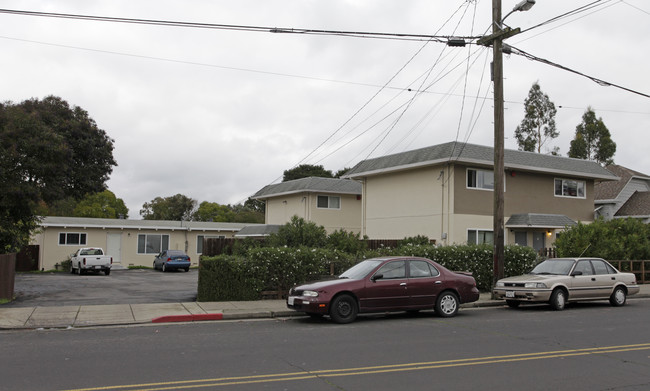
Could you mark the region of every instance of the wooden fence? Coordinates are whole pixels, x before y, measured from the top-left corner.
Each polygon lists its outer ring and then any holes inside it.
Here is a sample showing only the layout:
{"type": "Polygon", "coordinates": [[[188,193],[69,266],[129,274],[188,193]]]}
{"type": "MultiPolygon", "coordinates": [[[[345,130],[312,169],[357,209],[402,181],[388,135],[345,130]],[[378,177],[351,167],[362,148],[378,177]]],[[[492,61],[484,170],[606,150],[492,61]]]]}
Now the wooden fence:
{"type": "Polygon", "coordinates": [[[616,267],[620,271],[630,272],[635,274],[637,278],[637,283],[643,284],[650,283],[650,260],[624,260],[620,261],[610,261],[610,263],[616,267]]]}

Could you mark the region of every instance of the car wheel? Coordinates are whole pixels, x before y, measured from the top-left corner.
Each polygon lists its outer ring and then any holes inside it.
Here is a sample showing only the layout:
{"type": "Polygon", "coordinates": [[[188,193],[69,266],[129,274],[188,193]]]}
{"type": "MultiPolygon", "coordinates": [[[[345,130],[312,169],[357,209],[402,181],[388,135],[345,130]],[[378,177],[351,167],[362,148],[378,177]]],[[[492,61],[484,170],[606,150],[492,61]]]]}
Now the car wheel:
{"type": "Polygon", "coordinates": [[[444,317],[452,317],[456,315],[458,311],[459,307],[459,301],[457,295],[450,291],[441,293],[436,301],[435,310],[438,315],[444,317]]]}
{"type": "Polygon", "coordinates": [[[105,269],[105,271],[104,271],[106,276],[109,276],[111,271],[110,269],[105,269]]]}
{"type": "Polygon", "coordinates": [[[184,272],[189,272],[190,268],[188,267],[184,269],[186,271],[184,272]]]}
{"type": "Polygon", "coordinates": [[[82,270],[80,264],[78,264],[78,268],[76,269],[77,275],[81,275],[82,274],[82,270]]]}
{"type": "Polygon", "coordinates": [[[624,288],[619,286],[614,291],[610,297],[609,301],[612,306],[622,306],[626,304],[626,292],[624,288]]]}
{"type": "Polygon", "coordinates": [[[345,294],[338,296],[332,301],[330,308],[330,316],[333,321],[340,324],[350,323],[350,322],[354,321],[357,315],[358,311],[357,305],[355,300],[352,296],[345,294]]]}
{"type": "Polygon", "coordinates": [[[161,268],[162,272],[166,272],[167,270],[165,263],[162,263],[162,264],[161,268]]]}
{"type": "Polygon", "coordinates": [[[564,290],[560,289],[557,289],[553,291],[553,292],[550,299],[550,303],[551,307],[555,310],[560,311],[564,309],[566,304],[566,294],[564,290]]]}
{"type": "Polygon", "coordinates": [[[516,300],[506,300],[506,304],[511,308],[516,308],[520,306],[521,302],[516,300]]]}

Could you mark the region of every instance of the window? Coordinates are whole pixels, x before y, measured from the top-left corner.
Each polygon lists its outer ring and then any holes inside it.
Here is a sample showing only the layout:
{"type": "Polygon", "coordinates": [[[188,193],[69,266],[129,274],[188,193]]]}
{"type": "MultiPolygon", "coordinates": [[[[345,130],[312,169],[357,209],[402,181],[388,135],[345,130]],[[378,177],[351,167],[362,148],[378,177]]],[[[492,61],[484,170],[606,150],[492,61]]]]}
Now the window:
{"type": "Polygon", "coordinates": [[[581,198],[585,198],[585,182],[580,180],[560,179],[555,178],[555,196],[581,198]]]}
{"type": "Polygon", "coordinates": [[[197,238],[197,247],[196,245],[197,250],[197,254],[202,254],[203,252],[203,245],[204,239],[222,239],[226,237],[222,235],[218,236],[212,236],[198,235],[197,238]]]}
{"type": "Polygon", "coordinates": [[[484,243],[493,244],[493,232],[486,230],[473,230],[468,230],[468,235],[467,244],[482,244],[484,243]]]}
{"type": "Polygon", "coordinates": [[[574,270],[574,274],[576,272],[581,272],[583,276],[584,275],[594,275],[591,264],[589,261],[583,260],[585,261],[579,261],[576,266],[574,270]]]}
{"type": "Polygon", "coordinates": [[[375,275],[382,275],[381,279],[397,279],[406,277],[406,272],[405,261],[393,261],[395,262],[390,262],[384,265],[377,271],[375,275]]]}
{"type": "Polygon", "coordinates": [[[591,262],[597,275],[610,274],[614,274],[616,273],[610,265],[601,260],[592,260],[591,262]]]}
{"type": "Polygon", "coordinates": [[[424,261],[419,261],[413,260],[409,262],[409,272],[411,278],[428,277],[438,276],[439,272],[432,266],[428,262],[424,261]]]}
{"type": "Polygon", "coordinates": [[[59,233],[59,245],[87,245],[87,233],[59,233]]]}
{"type": "Polygon", "coordinates": [[[138,254],[158,254],[164,251],[169,249],[169,235],[155,234],[138,234],[138,254]]]}
{"type": "Polygon", "coordinates": [[[520,246],[524,246],[524,247],[528,245],[527,241],[528,233],[525,231],[515,231],[515,243],[520,246]]]}
{"type": "Polygon", "coordinates": [[[319,195],[317,198],[317,208],[334,209],[340,209],[340,197],[338,196],[327,196],[319,195]]]}
{"type": "Polygon", "coordinates": [[[494,175],[493,171],[474,169],[467,169],[467,188],[484,189],[489,190],[493,190],[494,186],[494,175]]]}

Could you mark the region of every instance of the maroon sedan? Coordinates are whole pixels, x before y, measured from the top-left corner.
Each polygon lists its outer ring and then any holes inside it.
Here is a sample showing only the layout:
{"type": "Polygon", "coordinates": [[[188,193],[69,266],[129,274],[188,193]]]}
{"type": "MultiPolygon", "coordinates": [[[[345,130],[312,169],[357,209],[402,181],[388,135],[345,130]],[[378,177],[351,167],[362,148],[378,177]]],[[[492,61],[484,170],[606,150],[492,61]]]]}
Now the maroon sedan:
{"type": "Polygon", "coordinates": [[[354,321],[358,313],[394,311],[415,311],[435,308],[436,313],[444,318],[456,315],[460,304],[478,301],[479,294],[474,277],[468,274],[450,271],[430,259],[411,257],[389,257],[369,259],[361,262],[340,275],[338,279],[318,282],[294,287],[290,291],[287,300],[288,308],[304,312],[313,317],[328,315],[337,323],[348,323],[354,321]]]}

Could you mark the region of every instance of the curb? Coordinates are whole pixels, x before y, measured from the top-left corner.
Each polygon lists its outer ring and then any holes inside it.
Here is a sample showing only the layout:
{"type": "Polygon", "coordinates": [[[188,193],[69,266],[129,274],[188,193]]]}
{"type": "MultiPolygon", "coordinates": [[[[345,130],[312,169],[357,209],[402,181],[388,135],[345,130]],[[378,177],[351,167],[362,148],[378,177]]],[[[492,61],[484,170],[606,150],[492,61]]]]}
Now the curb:
{"type": "Polygon", "coordinates": [[[163,316],[155,318],[150,321],[153,323],[158,323],[181,322],[206,321],[213,320],[223,320],[223,313],[214,313],[212,314],[203,314],[181,315],[175,315],[163,316]]]}

